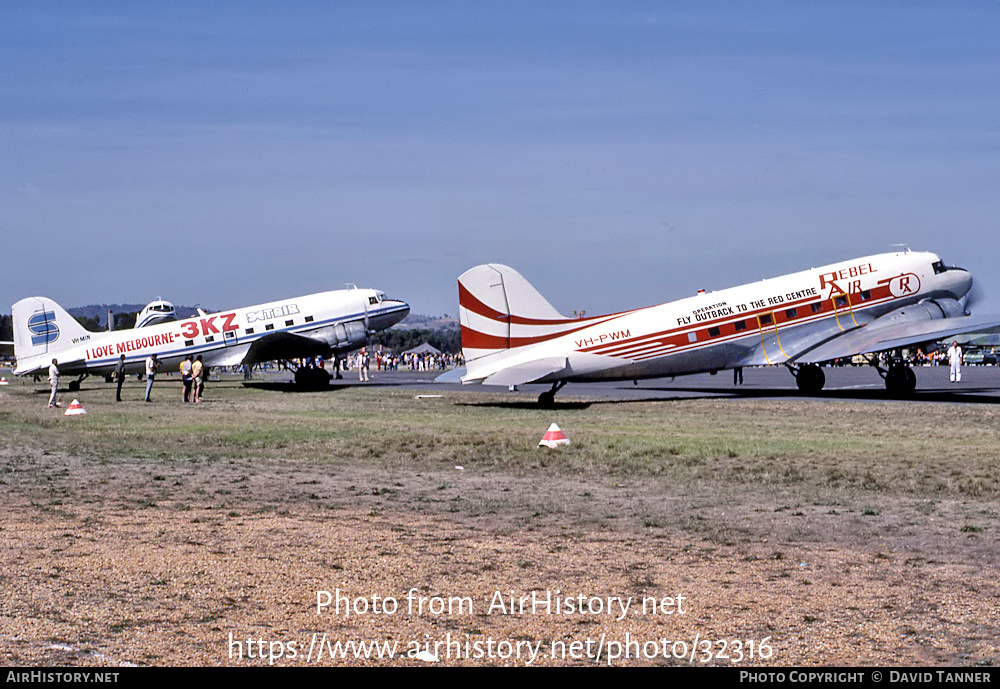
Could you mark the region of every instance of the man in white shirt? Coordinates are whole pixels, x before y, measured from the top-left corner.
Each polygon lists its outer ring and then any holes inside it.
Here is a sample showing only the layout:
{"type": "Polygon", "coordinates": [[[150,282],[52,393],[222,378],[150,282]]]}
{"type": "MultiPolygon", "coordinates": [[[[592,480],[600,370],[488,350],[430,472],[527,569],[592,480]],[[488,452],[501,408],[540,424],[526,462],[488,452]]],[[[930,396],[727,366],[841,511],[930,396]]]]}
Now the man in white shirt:
{"type": "Polygon", "coordinates": [[[145,398],[145,402],[151,402],[150,394],[156,372],[159,365],[159,362],[155,353],[146,359],[145,365],[147,380],[145,398]]]}
{"type": "Polygon", "coordinates": [[[950,365],[950,382],[955,383],[960,382],[961,378],[961,366],[963,359],[963,354],[962,350],[957,343],[957,341],[953,341],[953,343],[947,351],[950,365]]]}
{"type": "Polygon", "coordinates": [[[59,407],[57,396],[57,392],[59,380],[59,371],[57,366],[58,362],[57,359],[53,359],[49,368],[48,377],[51,389],[51,393],[48,405],[49,408],[59,407]]]}

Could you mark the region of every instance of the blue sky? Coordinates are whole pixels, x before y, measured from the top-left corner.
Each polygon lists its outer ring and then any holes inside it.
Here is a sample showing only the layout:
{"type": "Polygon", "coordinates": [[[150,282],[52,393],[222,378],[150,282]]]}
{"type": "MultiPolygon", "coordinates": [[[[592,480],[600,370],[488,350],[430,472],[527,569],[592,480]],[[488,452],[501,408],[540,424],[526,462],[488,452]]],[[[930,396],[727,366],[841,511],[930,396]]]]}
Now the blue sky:
{"type": "Polygon", "coordinates": [[[0,11],[0,205],[5,304],[40,293],[69,306],[164,299],[222,309],[355,284],[381,288],[425,314],[457,313],[455,277],[474,264],[495,260],[516,267],[561,311],[605,312],[655,303],[889,249],[896,242],[931,251],[974,272],[984,296],[979,311],[1000,311],[1000,239],[1000,3],[960,0],[948,2],[582,2],[4,3],[0,11]]]}

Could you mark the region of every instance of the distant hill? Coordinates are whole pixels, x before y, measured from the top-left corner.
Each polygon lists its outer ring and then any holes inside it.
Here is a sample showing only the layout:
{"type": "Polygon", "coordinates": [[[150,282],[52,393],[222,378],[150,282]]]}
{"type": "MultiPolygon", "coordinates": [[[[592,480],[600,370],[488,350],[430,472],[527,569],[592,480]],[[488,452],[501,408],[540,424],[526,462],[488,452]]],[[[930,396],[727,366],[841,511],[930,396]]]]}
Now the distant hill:
{"type": "Polygon", "coordinates": [[[429,316],[411,313],[401,322],[394,326],[394,329],[414,329],[437,330],[444,330],[459,329],[460,325],[458,319],[448,317],[447,315],[443,316],[429,316]]]}
{"type": "MultiPolygon", "coordinates": [[[[105,304],[66,308],[67,312],[75,318],[92,320],[96,317],[101,331],[107,328],[107,316],[110,309],[114,314],[129,313],[136,313],[142,310],[147,304],[105,304]]],[[[175,305],[177,316],[182,319],[197,315],[196,307],[181,306],[175,305]]]]}

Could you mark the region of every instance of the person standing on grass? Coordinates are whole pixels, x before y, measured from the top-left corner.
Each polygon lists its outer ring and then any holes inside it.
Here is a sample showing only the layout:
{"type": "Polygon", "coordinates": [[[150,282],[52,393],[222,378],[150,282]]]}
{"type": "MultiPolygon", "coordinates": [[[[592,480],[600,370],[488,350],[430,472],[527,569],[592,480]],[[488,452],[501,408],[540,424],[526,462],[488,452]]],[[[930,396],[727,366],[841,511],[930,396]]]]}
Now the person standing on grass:
{"type": "Polygon", "coordinates": [[[204,380],[208,372],[204,367],[202,355],[198,355],[192,366],[193,400],[195,403],[200,402],[204,386],[204,380]]]}
{"type": "Polygon", "coordinates": [[[152,402],[150,395],[154,380],[155,375],[159,366],[159,362],[155,353],[146,359],[145,366],[147,380],[145,398],[145,402],[149,403],[152,402]]]}
{"type": "Polygon", "coordinates": [[[190,401],[192,388],[192,369],[193,367],[191,355],[187,354],[181,363],[179,368],[182,375],[182,399],[185,403],[190,401]]]}
{"type": "Polygon", "coordinates": [[[58,361],[54,357],[49,368],[48,375],[51,391],[50,398],[48,404],[48,408],[54,408],[59,406],[57,394],[59,379],[58,361]]]}
{"type": "Polygon", "coordinates": [[[125,356],[123,353],[115,369],[114,376],[117,385],[116,394],[116,401],[121,402],[121,392],[124,380],[126,375],[125,370],[125,356]]]}

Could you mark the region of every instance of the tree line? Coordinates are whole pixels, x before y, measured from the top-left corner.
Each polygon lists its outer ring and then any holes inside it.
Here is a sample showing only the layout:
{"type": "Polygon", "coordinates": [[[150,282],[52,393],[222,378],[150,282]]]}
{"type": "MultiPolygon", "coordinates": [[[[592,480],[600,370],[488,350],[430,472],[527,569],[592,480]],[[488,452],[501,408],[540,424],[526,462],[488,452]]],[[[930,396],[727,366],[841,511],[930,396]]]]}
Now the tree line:
{"type": "Polygon", "coordinates": [[[443,352],[456,353],[461,350],[461,338],[460,331],[456,329],[439,330],[417,329],[390,329],[375,336],[372,341],[375,344],[380,344],[397,353],[412,349],[426,342],[443,352]]]}

